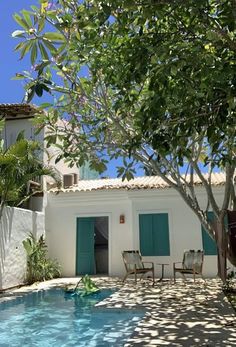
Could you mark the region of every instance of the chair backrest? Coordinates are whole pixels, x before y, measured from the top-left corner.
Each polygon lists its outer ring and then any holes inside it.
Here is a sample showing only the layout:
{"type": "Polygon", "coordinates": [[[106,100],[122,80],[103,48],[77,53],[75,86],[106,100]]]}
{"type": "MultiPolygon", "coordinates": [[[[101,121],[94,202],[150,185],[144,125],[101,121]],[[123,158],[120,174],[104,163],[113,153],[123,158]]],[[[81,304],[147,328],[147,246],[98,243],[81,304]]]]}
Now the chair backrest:
{"type": "Polygon", "coordinates": [[[136,269],[143,269],[144,267],[142,260],[142,258],[140,252],[137,250],[127,250],[122,252],[122,255],[125,267],[127,271],[131,271],[135,269],[136,266],[136,269]]]}
{"type": "Polygon", "coordinates": [[[183,257],[183,268],[186,269],[195,269],[195,271],[201,273],[203,264],[204,252],[201,250],[188,250],[190,251],[185,251],[183,257]]]}

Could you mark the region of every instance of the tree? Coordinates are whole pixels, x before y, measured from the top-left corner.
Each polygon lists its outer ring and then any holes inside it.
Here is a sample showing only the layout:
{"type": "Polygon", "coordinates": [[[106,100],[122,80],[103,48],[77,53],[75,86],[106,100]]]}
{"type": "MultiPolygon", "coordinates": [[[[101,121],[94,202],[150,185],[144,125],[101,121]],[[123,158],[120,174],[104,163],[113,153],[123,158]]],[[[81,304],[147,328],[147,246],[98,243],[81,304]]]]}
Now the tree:
{"type": "Polygon", "coordinates": [[[32,6],[32,12],[23,10],[20,15],[16,14],[15,19],[22,29],[14,32],[12,36],[23,39],[15,48],[21,52],[21,59],[29,51],[34,71],[17,74],[16,78],[26,80],[26,100],[30,101],[36,95],[41,96],[45,92],[52,93],[57,100],[55,107],[45,104],[41,107],[49,107],[47,116],[39,120],[51,128],[47,140],[55,145],[57,137],[61,140],[65,158],[80,165],[89,159],[91,168],[102,171],[106,168],[105,152],[111,158],[124,157],[123,166],[116,169],[119,177],[131,179],[135,171],[135,165],[140,162],[147,171],[160,176],[172,187],[178,191],[184,200],[197,216],[212,238],[216,240],[218,251],[218,272],[224,282],[226,278],[226,256],[236,265],[236,251],[228,246],[228,234],[223,222],[226,211],[231,205],[236,206],[234,179],[236,162],[235,149],[235,87],[234,60],[236,45],[234,40],[235,32],[236,0],[208,0],[192,1],[148,0],[78,1],[57,1],[53,4],[42,0],[39,7],[32,6]],[[223,203],[219,206],[216,201],[211,181],[211,173],[217,169],[224,170],[226,178],[223,203]],[[208,203],[205,209],[200,206],[194,184],[194,175],[198,176],[206,192],[208,203]],[[66,114],[70,127],[56,125],[56,120],[66,114]],[[214,213],[216,223],[208,223],[207,214],[210,205],[214,213]],[[86,68],[89,73],[88,77],[82,77],[81,72],[86,68]],[[208,173],[207,177],[203,173],[202,166],[208,173]]]}
{"type": "Polygon", "coordinates": [[[23,137],[23,133],[20,133],[17,138],[16,142],[9,147],[5,149],[3,140],[1,141],[0,154],[0,220],[2,216],[4,206],[7,204],[11,206],[20,206],[32,196],[42,190],[40,183],[36,190],[29,190],[29,184],[31,181],[44,175],[51,176],[57,183],[59,187],[60,183],[60,180],[52,168],[44,166],[38,155],[41,150],[40,144],[36,141],[27,140],[23,137]]]}

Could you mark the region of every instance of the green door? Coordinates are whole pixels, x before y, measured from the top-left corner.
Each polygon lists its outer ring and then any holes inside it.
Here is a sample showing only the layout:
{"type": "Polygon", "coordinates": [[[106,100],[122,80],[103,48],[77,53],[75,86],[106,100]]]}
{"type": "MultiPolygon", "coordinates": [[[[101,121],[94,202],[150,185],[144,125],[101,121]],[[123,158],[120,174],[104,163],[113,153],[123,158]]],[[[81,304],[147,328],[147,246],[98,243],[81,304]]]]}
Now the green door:
{"type": "Polygon", "coordinates": [[[94,230],[95,218],[82,217],[77,219],[77,223],[76,246],[76,275],[90,274],[94,274],[95,272],[94,246],[94,240],[95,228],[94,230]]]}

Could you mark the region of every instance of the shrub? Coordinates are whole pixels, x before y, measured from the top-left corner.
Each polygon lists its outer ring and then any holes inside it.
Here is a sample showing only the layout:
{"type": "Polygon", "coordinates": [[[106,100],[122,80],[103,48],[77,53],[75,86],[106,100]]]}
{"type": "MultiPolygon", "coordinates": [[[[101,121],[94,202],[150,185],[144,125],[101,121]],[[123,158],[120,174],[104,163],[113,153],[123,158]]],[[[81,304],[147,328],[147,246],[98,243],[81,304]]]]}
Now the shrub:
{"type": "Polygon", "coordinates": [[[27,257],[27,263],[26,282],[29,284],[39,281],[43,281],[61,276],[60,266],[56,260],[53,260],[47,257],[47,246],[44,239],[43,235],[37,240],[34,235],[30,233],[28,238],[23,241],[23,245],[26,251],[27,257]]]}

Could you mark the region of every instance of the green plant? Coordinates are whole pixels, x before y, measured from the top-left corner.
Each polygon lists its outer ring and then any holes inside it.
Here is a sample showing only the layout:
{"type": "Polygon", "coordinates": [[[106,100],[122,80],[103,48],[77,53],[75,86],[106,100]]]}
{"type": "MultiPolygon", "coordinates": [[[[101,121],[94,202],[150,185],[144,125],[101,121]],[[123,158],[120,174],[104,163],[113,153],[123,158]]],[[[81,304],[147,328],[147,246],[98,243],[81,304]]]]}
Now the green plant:
{"type": "Polygon", "coordinates": [[[224,285],[223,286],[223,290],[226,292],[232,292],[236,291],[236,282],[235,284],[236,277],[236,273],[233,271],[232,271],[228,273],[226,281],[224,285]]]}
{"type": "Polygon", "coordinates": [[[27,266],[26,281],[29,285],[37,281],[42,281],[58,277],[61,275],[60,268],[59,264],[54,260],[47,258],[47,247],[44,238],[42,234],[37,241],[36,237],[31,233],[30,233],[28,238],[22,242],[25,249],[27,256],[27,266]]]}
{"type": "Polygon", "coordinates": [[[99,289],[95,283],[95,281],[94,283],[87,273],[86,275],[81,278],[83,279],[81,279],[84,286],[82,295],[87,295],[95,293],[99,291],[99,289]]]}
{"type": "MultiPolygon", "coordinates": [[[[40,190],[32,191],[29,188],[29,182],[35,179],[35,177],[41,178],[44,175],[50,176],[54,179],[58,186],[60,186],[60,179],[52,168],[45,166],[40,158],[40,153],[43,151],[40,143],[36,141],[28,140],[24,138],[24,133],[20,132],[17,137],[16,142],[6,148],[3,139],[0,143],[0,218],[1,218],[4,206],[7,204],[11,206],[21,206],[32,196],[40,190]]],[[[39,183],[41,192],[42,188],[39,183]]]]}
{"type": "Polygon", "coordinates": [[[88,274],[86,274],[80,279],[75,288],[71,288],[67,286],[65,288],[65,293],[76,295],[84,296],[96,293],[100,291],[100,290],[94,281],[92,281],[92,280],[88,274]],[[84,288],[79,288],[79,285],[82,281],[83,287],[84,288]]]}
{"type": "Polygon", "coordinates": [[[236,311],[236,272],[232,271],[228,273],[226,281],[224,285],[223,286],[223,291],[226,296],[228,300],[231,304],[234,310],[236,311]]]}

